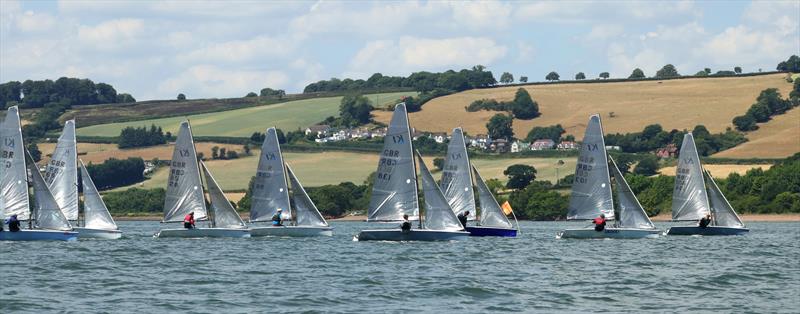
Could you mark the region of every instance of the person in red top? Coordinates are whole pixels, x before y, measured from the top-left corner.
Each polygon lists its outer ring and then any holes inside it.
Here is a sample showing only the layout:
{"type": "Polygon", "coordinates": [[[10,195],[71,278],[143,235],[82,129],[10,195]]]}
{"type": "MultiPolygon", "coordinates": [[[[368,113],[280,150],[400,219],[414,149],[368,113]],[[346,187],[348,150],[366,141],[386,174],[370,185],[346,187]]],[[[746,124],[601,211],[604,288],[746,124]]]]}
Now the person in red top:
{"type": "Polygon", "coordinates": [[[185,216],[184,221],[184,228],[189,229],[194,229],[195,227],[194,213],[192,212],[191,212],[185,216]]]}
{"type": "Polygon", "coordinates": [[[594,229],[599,232],[604,230],[606,225],[606,219],[604,214],[601,214],[600,217],[594,219],[593,222],[595,226],[594,229]]]}

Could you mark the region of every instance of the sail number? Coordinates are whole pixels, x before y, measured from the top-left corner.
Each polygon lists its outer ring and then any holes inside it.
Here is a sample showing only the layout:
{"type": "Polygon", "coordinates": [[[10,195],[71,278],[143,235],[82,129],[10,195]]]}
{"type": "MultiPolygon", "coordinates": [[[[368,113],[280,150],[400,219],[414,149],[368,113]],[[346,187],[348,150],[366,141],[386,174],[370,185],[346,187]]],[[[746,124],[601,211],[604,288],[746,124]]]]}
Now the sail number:
{"type": "Polygon", "coordinates": [[[679,167],[676,172],[675,182],[675,186],[674,191],[680,191],[678,192],[684,191],[687,187],[688,180],[690,176],[690,169],[688,168],[681,168],[679,167]]]}
{"type": "Polygon", "coordinates": [[[171,166],[170,173],[168,181],[168,186],[177,187],[181,178],[185,173],[185,169],[181,169],[186,167],[186,162],[172,161],[171,166]]]}
{"type": "MultiPolygon", "coordinates": [[[[397,165],[400,154],[399,150],[385,149],[382,153],[378,169],[376,174],[376,178],[380,180],[387,181],[391,180],[391,175],[393,171],[395,166],[397,165]]],[[[399,137],[402,141],[402,136],[394,136],[399,137]]]]}
{"type": "Polygon", "coordinates": [[[594,157],[583,156],[579,157],[574,178],[574,183],[580,183],[584,184],[588,182],[588,177],[592,170],[595,163],[594,157]]]}

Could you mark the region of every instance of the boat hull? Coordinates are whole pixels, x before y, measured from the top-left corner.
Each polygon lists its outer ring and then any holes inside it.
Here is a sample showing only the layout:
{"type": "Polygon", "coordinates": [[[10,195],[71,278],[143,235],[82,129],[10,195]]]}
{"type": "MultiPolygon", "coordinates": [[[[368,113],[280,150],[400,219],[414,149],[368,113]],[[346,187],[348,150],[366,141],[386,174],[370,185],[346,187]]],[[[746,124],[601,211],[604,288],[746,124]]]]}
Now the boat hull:
{"type": "Polygon", "coordinates": [[[317,227],[295,226],[285,226],[275,227],[269,226],[271,227],[258,227],[249,229],[252,237],[270,236],[277,237],[302,237],[333,236],[333,227],[317,227]]]}
{"type": "Polygon", "coordinates": [[[469,237],[469,232],[461,231],[444,231],[417,229],[415,230],[404,231],[397,229],[377,229],[375,230],[362,230],[355,238],[355,240],[360,241],[445,241],[464,240],[469,237]]]}
{"type": "Polygon", "coordinates": [[[661,231],[654,229],[617,228],[606,228],[602,231],[596,231],[593,229],[567,229],[558,233],[556,237],[558,239],[568,238],[579,239],[604,239],[608,238],[613,239],[630,239],[653,238],[659,237],[661,231]]]}
{"type": "Polygon", "coordinates": [[[118,230],[95,229],[91,228],[77,227],[73,229],[78,233],[78,239],[118,239],[122,237],[122,232],[118,230]]]}
{"type": "Polygon", "coordinates": [[[21,230],[17,232],[4,231],[0,233],[0,241],[76,241],[78,237],[78,233],[73,231],[42,230],[37,230],[21,230]]]}
{"type": "Polygon", "coordinates": [[[745,228],[728,227],[718,226],[708,226],[705,228],[701,228],[698,226],[676,226],[668,229],[665,235],[693,235],[716,236],[739,235],[745,234],[749,232],[749,229],[745,228]]]}
{"type": "Polygon", "coordinates": [[[469,227],[466,227],[466,231],[470,233],[470,236],[477,236],[481,237],[488,236],[511,237],[516,237],[517,233],[517,229],[509,228],[497,228],[477,226],[469,227]]]}
{"type": "Polygon", "coordinates": [[[248,229],[220,228],[205,228],[185,229],[163,229],[153,237],[160,238],[250,238],[250,233],[248,229]]]}

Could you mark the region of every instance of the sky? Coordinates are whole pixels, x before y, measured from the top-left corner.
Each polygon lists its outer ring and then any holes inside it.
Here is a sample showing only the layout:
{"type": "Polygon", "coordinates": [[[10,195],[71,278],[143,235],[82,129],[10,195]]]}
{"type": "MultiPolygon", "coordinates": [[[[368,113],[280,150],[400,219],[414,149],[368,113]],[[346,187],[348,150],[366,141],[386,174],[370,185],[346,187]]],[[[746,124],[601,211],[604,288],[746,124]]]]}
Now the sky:
{"type": "Polygon", "coordinates": [[[638,66],[650,77],[667,62],[675,65],[681,74],[693,74],[707,67],[715,72],[741,66],[745,72],[770,71],[793,54],[800,54],[800,1],[651,1],[647,2],[521,1],[341,1],[24,1],[0,0],[0,82],[77,77],[112,84],[118,91],[132,94],[137,100],[172,99],[182,92],[189,98],[240,97],[266,87],[283,89],[290,93],[299,92],[309,83],[334,77],[364,79],[375,73],[406,76],[415,71],[442,71],[484,65],[498,78],[504,72],[529,77],[529,81],[541,81],[552,70],[567,79],[582,71],[590,79],[607,70],[614,77],[626,77],[638,66]]]}

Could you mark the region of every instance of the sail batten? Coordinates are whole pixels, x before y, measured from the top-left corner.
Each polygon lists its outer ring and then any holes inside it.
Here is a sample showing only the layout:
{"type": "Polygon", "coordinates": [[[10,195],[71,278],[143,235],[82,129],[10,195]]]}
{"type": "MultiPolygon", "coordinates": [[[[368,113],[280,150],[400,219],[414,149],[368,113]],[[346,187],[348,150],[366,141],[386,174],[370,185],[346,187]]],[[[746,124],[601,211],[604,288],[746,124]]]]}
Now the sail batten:
{"type": "Polygon", "coordinates": [[[172,158],[170,162],[170,171],[165,199],[163,222],[181,222],[186,214],[193,212],[196,220],[200,220],[206,218],[207,209],[206,208],[196,151],[194,144],[191,127],[188,121],[181,122],[179,133],[176,140],[172,158]]]}
{"type": "Polygon", "coordinates": [[[3,170],[0,173],[0,196],[2,199],[0,210],[0,218],[6,218],[16,214],[19,220],[26,220],[30,219],[30,210],[27,169],[25,153],[18,108],[17,106],[8,108],[2,127],[0,127],[0,138],[2,151],[0,151],[0,166],[3,170]]]}
{"type": "Polygon", "coordinates": [[[206,183],[210,199],[210,208],[213,214],[213,226],[217,228],[234,228],[239,229],[246,228],[245,224],[230,202],[225,196],[222,190],[204,163],[200,160],[200,164],[206,179],[206,183]]]}
{"type": "Polygon", "coordinates": [[[292,198],[295,206],[296,226],[302,226],[327,227],[328,224],[306,192],[299,180],[294,173],[290,166],[286,164],[287,173],[290,180],[292,191],[292,198]]]}
{"type": "Polygon", "coordinates": [[[655,229],[655,227],[631,189],[623,175],[617,166],[613,158],[609,157],[612,173],[615,179],[619,209],[618,208],[619,215],[618,219],[620,227],[626,228],[655,229]]]}
{"type": "Polygon", "coordinates": [[[276,214],[278,209],[282,209],[281,219],[290,220],[292,216],[291,211],[287,182],[283,166],[284,164],[276,129],[273,127],[267,130],[262,145],[257,171],[253,183],[251,201],[250,221],[254,222],[271,220],[272,216],[276,214]]]}
{"type": "Polygon", "coordinates": [[[117,226],[109,212],[89,174],[82,161],[79,161],[80,165],[82,186],[84,198],[84,226],[88,228],[110,230],[118,230],[117,226]]]}
{"type": "Polygon", "coordinates": [[[601,214],[605,215],[607,219],[614,219],[613,200],[606,152],[601,121],[599,115],[594,114],[590,117],[581,146],[570,197],[567,219],[574,220],[586,220],[595,218],[601,214]]]}
{"type": "Polygon", "coordinates": [[[472,169],[474,172],[481,212],[479,221],[481,226],[504,228],[511,228],[513,226],[496,200],[488,187],[483,180],[478,171],[473,164],[472,169]]]}
{"type": "Polygon", "coordinates": [[[476,210],[470,163],[462,128],[455,128],[452,134],[444,163],[443,173],[441,178],[440,187],[454,212],[458,215],[469,210],[468,220],[476,220],[476,210]]]}
{"type": "Polygon", "coordinates": [[[455,231],[463,230],[463,227],[447,201],[444,195],[439,187],[436,183],[418,151],[416,154],[419,162],[420,172],[422,179],[422,186],[425,204],[425,211],[423,228],[428,230],[455,231]]]}
{"type": "Polygon", "coordinates": [[[56,201],[68,220],[78,220],[78,201],[79,197],[78,192],[77,149],[74,120],[67,120],[65,124],[49,163],[47,165],[44,177],[56,201]]]}
{"type": "Polygon", "coordinates": [[[672,207],[672,219],[677,221],[680,220],[698,220],[710,213],[710,206],[699,158],[692,133],[687,133],[684,137],[680,151],[673,192],[672,207]]]}

